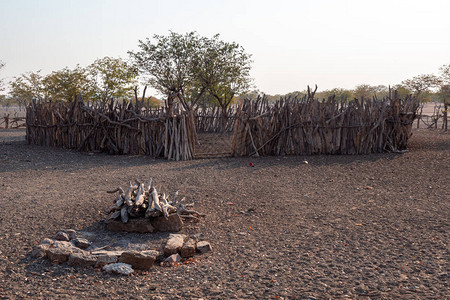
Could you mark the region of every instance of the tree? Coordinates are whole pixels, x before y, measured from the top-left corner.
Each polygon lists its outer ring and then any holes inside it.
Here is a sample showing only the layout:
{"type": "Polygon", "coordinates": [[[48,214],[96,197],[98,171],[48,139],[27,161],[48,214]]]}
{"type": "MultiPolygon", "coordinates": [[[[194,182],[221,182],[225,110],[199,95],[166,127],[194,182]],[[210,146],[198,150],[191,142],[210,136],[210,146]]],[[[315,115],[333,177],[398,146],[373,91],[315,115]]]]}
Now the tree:
{"type": "Polygon", "coordinates": [[[375,87],[371,86],[367,84],[360,84],[355,87],[353,91],[353,94],[355,98],[360,99],[364,98],[365,99],[370,99],[374,96],[376,95],[376,91],[375,87]]]}
{"type": "Polygon", "coordinates": [[[102,101],[121,98],[130,98],[133,94],[133,87],[136,85],[138,72],[136,68],[131,66],[121,59],[117,58],[105,57],[105,58],[97,60],[87,68],[89,83],[90,87],[89,94],[95,99],[102,101]]]}
{"type": "Polygon", "coordinates": [[[402,81],[402,85],[413,92],[417,96],[421,102],[429,101],[430,97],[430,89],[440,86],[440,79],[436,76],[432,74],[423,74],[414,77],[410,79],[402,81]]]}
{"type": "Polygon", "coordinates": [[[10,82],[10,94],[14,101],[20,105],[18,106],[26,105],[34,99],[44,99],[44,90],[42,82],[42,77],[39,73],[40,71],[22,74],[18,77],[14,77],[13,81],[10,82]]]}
{"type": "Polygon", "coordinates": [[[89,91],[88,93],[89,85],[86,70],[78,65],[72,70],[66,67],[61,70],[53,72],[42,79],[44,98],[56,101],[73,101],[77,95],[89,96],[89,91]]]}
{"type": "Polygon", "coordinates": [[[172,114],[173,101],[178,98],[186,110],[190,110],[192,106],[192,102],[197,102],[205,91],[197,82],[194,72],[194,61],[197,61],[196,56],[199,55],[199,38],[196,32],[192,32],[182,35],[177,33],[171,32],[168,36],[157,35],[153,35],[154,43],[148,37],[145,41],[139,40],[138,46],[141,50],[137,52],[128,51],[129,54],[142,74],[147,75],[148,84],[167,97],[169,114],[172,114]],[[188,104],[190,99],[191,105],[188,104]]]}
{"type": "Polygon", "coordinates": [[[336,99],[340,101],[347,101],[352,99],[353,98],[353,94],[352,91],[345,89],[339,88],[335,88],[330,90],[325,91],[325,97],[327,98],[331,96],[335,96],[336,99]]]}
{"type": "Polygon", "coordinates": [[[203,89],[206,89],[210,95],[214,97],[219,105],[222,109],[222,128],[225,128],[227,117],[227,109],[234,99],[240,94],[248,91],[251,84],[250,74],[251,55],[245,53],[245,49],[235,42],[230,43],[220,40],[218,34],[210,38],[200,38],[200,55],[194,55],[194,77],[203,89]]]}
{"type": "Polygon", "coordinates": [[[444,121],[443,126],[445,131],[449,130],[448,129],[448,117],[450,102],[450,64],[446,64],[448,65],[444,65],[440,68],[441,74],[439,78],[440,82],[440,84],[438,94],[439,99],[444,103],[443,118],[444,121]]]}
{"type": "Polygon", "coordinates": [[[379,99],[381,99],[388,96],[389,94],[389,88],[387,86],[383,85],[379,85],[372,87],[374,88],[375,96],[379,99]]]}
{"type": "Polygon", "coordinates": [[[412,92],[406,87],[400,84],[392,86],[392,90],[398,91],[397,92],[397,94],[400,99],[403,99],[412,94],[412,92]]]}
{"type": "Polygon", "coordinates": [[[178,98],[186,110],[192,111],[194,106],[206,93],[213,97],[221,107],[226,118],[226,109],[237,95],[247,90],[249,86],[250,55],[247,55],[242,47],[235,43],[229,43],[221,41],[218,34],[211,38],[200,37],[195,31],[183,35],[172,32],[167,36],[154,35],[154,43],[149,39],[139,42],[140,52],[129,52],[139,70],[148,77],[148,83],[154,88],[167,97],[169,113],[172,113],[172,102],[178,98]]]}
{"type": "Polygon", "coordinates": [[[440,77],[441,83],[445,85],[449,85],[450,83],[450,64],[448,64],[440,67],[440,71],[441,73],[440,77]]]}
{"type": "Polygon", "coordinates": [[[440,68],[439,85],[439,90],[437,93],[439,98],[442,102],[446,103],[450,102],[450,64],[446,65],[444,65],[440,68]]]}

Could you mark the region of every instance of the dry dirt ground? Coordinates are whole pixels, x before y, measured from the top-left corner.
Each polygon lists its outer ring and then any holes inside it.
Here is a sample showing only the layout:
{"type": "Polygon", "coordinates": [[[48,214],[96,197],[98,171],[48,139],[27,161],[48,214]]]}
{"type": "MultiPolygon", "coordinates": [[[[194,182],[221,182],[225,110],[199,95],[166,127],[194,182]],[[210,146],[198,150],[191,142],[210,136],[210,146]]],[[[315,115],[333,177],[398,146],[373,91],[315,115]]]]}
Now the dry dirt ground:
{"type": "MultiPolygon", "coordinates": [[[[445,299],[450,297],[449,283],[450,151],[450,134],[437,131],[415,131],[406,154],[379,154],[359,156],[314,156],[206,159],[183,162],[171,162],[147,157],[94,154],[28,145],[23,140],[24,131],[3,131],[0,137],[0,298],[29,298],[182,299],[345,299],[445,299]],[[196,209],[208,215],[199,223],[187,225],[183,232],[190,234],[200,233],[212,243],[213,251],[198,257],[197,262],[170,267],[159,267],[128,277],[106,274],[99,270],[70,267],[66,264],[53,265],[46,260],[31,258],[29,254],[35,244],[63,228],[93,231],[100,235],[104,232],[102,211],[111,205],[112,195],[104,193],[135,178],[144,180],[150,176],[167,191],[178,191],[194,202],[196,209]]],[[[164,240],[168,234],[143,234],[134,238],[156,242],[164,240]]]]}

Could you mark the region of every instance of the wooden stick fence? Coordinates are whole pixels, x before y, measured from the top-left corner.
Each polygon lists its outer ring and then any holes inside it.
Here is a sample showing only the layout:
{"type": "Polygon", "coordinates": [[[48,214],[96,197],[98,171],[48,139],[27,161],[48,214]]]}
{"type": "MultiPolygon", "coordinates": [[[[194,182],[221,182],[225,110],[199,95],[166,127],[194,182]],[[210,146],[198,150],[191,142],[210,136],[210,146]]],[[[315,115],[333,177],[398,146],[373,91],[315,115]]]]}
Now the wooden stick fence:
{"type": "Polygon", "coordinates": [[[236,108],[237,107],[233,106],[227,109],[227,113],[225,122],[224,123],[222,109],[218,106],[214,106],[212,107],[203,107],[199,108],[194,112],[195,118],[195,123],[197,132],[207,132],[211,133],[226,132],[233,132],[236,119],[236,108]]]}
{"type": "Polygon", "coordinates": [[[411,133],[411,128],[419,105],[417,100],[410,97],[400,101],[395,93],[394,98],[388,98],[381,100],[355,100],[348,103],[337,101],[332,97],[323,102],[307,97],[300,99],[283,99],[270,106],[266,100],[260,99],[255,102],[245,101],[241,103],[238,109],[232,145],[232,156],[264,155],[339,154],[364,154],[387,151],[395,152],[405,150],[411,133]]]}
{"type": "Polygon", "coordinates": [[[26,127],[26,118],[24,117],[19,117],[16,112],[12,117],[9,113],[7,114],[6,114],[1,118],[0,119],[0,128],[8,129],[12,128],[13,129],[24,127],[26,127]]]}
{"type": "Polygon", "coordinates": [[[387,151],[396,152],[405,150],[411,133],[412,123],[416,116],[419,103],[415,98],[398,99],[396,92],[394,96],[380,100],[355,100],[348,103],[336,100],[332,97],[325,101],[314,100],[314,93],[301,99],[294,98],[281,99],[271,106],[265,99],[260,98],[256,101],[245,100],[236,108],[229,108],[227,123],[223,122],[220,108],[203,109],[192,112],[181,111],[179,107],[174,109],[175,113],[169,116],[166,109],[152,109],[139,101],[135,104],[129,102],[85,103],[80,99],[70,103],[33,101],[28,107],[26,118],[28,143],[47,146],[52,146],[83,151],[101,151],[113,154],[143,154],[175,160],[189,160],[195,157],[196,132],[218,132],[229,131],[234,125],[234,130],[231,150],[233,156],[265,155],[338,154],[364,154],[387,151]]]}
{"type": "Polygon", "coordinates": [[[26,137],[29,144],[58,147],[83,151],[101,151],[113,154],[129,154],[133,155],[142,154],[176,160],[188,160],[194,158],[195,136],[195,128],[192,115],[185,112],[176,114],[172,116],[167,116],[167,112],[163,109],[154,110],[139,102],[134,105],[130,102],[117,103],[112,101],[108,103],[85,103],[79,99],[70,103],[33,101],[27,108],[27,113],[26,117],[27,127],[26,137]]]}

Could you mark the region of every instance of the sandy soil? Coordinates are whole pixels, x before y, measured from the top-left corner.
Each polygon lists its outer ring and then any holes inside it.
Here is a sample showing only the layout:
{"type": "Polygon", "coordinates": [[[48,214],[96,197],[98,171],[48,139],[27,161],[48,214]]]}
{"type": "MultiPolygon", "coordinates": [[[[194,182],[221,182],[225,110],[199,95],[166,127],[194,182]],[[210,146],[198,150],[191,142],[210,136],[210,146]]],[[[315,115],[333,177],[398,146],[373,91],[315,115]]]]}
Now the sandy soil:
{"type": "MultiPolygon", "coordinates": [[[[379,154],[359,156],[314,156],[206,159],[183,162],[172,162],[146,157],[80,153],[66,150],[27,145],[23,140],[23,131],[0,131],[0,298],[33,298],[182,299],[276,299],[346,299],[390,299],[394,298],[419,299],[442,299],[450,297],[449,283],[450,151],[450,135],[435,131],[415,131],[406,154],[379,154]],[[101,235],[105,230],[100,220],[104,217],[103,210],[110,206],[112,199],[106,191],[135,178],[145,179],[151,176],[168,191],[177,190],[195,203],[197,210],[209,213],[200,223],[186,226],[185,233],[200,233],[213,244],[213,252],[198,257],[197,262],[173,267],[160,267],[129,277],[113,276],[94,269],[73,268],[67,265],[52,265],[46,260],[30,258],[32,246],[62,228],[87,229],[101,235]]],[[[157,242],[166,238],[168,234],[144,234],[139,236],[144,241],[157,242]]]]}

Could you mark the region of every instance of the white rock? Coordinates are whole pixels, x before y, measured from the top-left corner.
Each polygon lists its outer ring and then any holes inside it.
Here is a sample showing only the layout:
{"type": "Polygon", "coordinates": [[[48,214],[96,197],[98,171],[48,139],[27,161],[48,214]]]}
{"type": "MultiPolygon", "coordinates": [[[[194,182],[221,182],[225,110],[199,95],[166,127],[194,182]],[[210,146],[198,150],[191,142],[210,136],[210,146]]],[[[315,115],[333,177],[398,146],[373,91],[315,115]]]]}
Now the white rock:
{"type": "Polygon", "coordinates": [[[180,262],[182,258],[177,252],[176,254],[174,254],[165,259],[165,262],[180,262]]]}
{"type": "Polygon", "coordinates": [[[202,253],[204,253],[208,252],[212,250],[212,248],[209,242],[205,241],[201,241],[197,243],[197,250],[202,253]]]}
{"type": "Polygon", "coordinates": [[[164,247],[163,251],[166,256],[170,256],[171,255],[179,252],[184,244],[187,238],[187,236],[183,234],[170,234],[169,237],[168,241],[164,247]]]}
{"type": "Polygon", "coordinates": [[[105,265],[103,268],[104,271],[111,273],[115,273],[123,275],[127,275],[127,276],[134,272],[134,271],[131,266],[131,265],[123,263],[115,263],[113,264],[105,265]]]}

